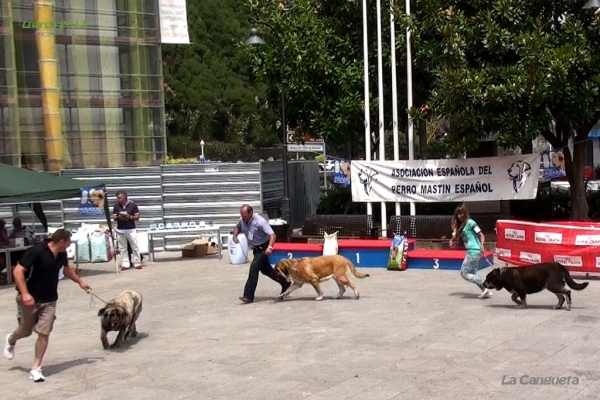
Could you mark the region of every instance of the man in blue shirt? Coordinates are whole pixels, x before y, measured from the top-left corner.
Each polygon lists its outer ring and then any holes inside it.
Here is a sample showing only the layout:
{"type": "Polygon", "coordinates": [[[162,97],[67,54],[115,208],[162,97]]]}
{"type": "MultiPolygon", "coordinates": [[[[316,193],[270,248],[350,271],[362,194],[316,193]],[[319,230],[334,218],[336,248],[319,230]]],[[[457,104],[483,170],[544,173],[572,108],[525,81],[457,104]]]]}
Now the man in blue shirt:
{"type": "Polygon", "coordinates": [[[243,233],[247,238],[249,246],[253,249],[254,258],[250,266],[248,279],[245,286],[243,297],[238,298],[245,304],[254,302],[254,295],[258,282],[259,272],[261,272],[275,281],[281,284],[282,288],[281,293],[285,292],[291,284],[272,267],[269,261],[269,257],[272,253],[276,237],[275,233],[269,224],[262,216],[254,214],[251,206],[246,204],[240,208],[241,218],[234,230],[233,239],[238,244],[237,234],[243,233]]]}

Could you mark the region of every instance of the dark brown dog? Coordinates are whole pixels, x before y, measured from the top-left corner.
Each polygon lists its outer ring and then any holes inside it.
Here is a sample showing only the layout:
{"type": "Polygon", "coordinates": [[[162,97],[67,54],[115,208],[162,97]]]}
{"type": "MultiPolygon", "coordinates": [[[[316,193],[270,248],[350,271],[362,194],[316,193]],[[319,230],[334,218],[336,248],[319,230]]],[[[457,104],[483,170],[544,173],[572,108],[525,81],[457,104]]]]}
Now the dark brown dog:
{"type": "Polygon", "coordinates": [[[573,280],[567,268],[559,263],[554,262],[550,263],[542,263],[527,267],[512,267],[499,268],[492,270],[486,277],[483,286],[488,289],[502,290],[503,288],[512,293],[511,299],[521,308],[527,308],[526,295],[536,293],[546,289],[554,293],[560,302],[554,307],[560,310],[566,298],[567,304],[566,310],[571,311],[571,291],[567,287],[576,290],[584,290],[589,284],[589,282],[577,283],[573,280]]]}
{"type": "Polygon", "coordinates": [[[98,314],[101,318],[101,339],[104,350],[109,347],[107,335],[108,331],[117,331],[119,332],[114,342],[110,347],[113,349],[119,347],[122,341],[127,339],[131,334],[131,338],[137,336],[136,322],[142,310],[142,298],[141,294],[132,290],[126,290],[114,299],[106,304],[106,306],[99,310],[98,314]]]}

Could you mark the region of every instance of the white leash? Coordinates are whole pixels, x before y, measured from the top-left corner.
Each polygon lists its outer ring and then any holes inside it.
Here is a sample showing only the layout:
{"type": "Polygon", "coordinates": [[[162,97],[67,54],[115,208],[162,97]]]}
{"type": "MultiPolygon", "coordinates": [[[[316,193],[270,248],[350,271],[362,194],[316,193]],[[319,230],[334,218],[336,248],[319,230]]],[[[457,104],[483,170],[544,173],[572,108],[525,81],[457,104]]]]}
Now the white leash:
{"type": "Polygon", "coordinates": [[[95,304],[94,297],[95,297],[105,304],[105,305],[108,304],[108,303],[98,296],[96,295],[90,290],[89,292],[90,296],[90,307],[91,309],[95,308],[95,304]]]}

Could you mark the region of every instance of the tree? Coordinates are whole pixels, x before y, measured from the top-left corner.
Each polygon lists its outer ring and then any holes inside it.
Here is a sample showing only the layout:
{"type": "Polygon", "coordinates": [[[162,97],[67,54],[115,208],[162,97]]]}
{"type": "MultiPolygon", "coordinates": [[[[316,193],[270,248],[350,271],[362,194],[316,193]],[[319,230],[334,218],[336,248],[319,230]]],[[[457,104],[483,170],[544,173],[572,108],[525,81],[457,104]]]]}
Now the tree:
{"type": "Polygon", "coordinates": [[[360,2],[356,0],[334,0],[326,2],[314,0],[295,0],[290,7],[282,0],[271,0],[267,1],[249,0],[248,6],[265,45],[257,47],[245,47],[254,69],[255,76],[269,88],[263,101],[280,106],[282,83],[281,68],[283,72],[287,123],[299,133],[308,133],[314,136],[321,135],[330,145],[344,145],[358,142],[364,135],[362,40],[362,24],[360,2]]]}
{"type": "Polygon", "coordinates": [[[398,12],[405,26],[411,26],[414,37],[415,61],[418,68],[426,71],[433,77],[434,85],[429,95],[430,114],[447,117],[450,122],[449,134],[455,146],[465,149],[473,148],[479,138],[493,134],[504,147],[520,146],[540,134],[556,148],[563,147],[573,203],[572,219],[583,220],[589,218],[583,177],[583,173],[587,159],[587,134],[600,117],[600,18],[588,10],[581,10],[586,0],[415,0],[414,15],[410,19],[398,12]],[[574,150],[572,155],[566,147],[570,138],[574,138],[574,150]]]}
{"type": "Polygon", "coordinates": [[[257,104],[256,99],[264,90],[261,85],[251,80],[251,69],[247,62],[245,54],[238,44],[247,35],[250,25],[247,14],[242,7],[245,0],[205,0],[198,2],[188,2],[188,23],[191,45],[163,45],[163,64],[168,137],[171,141],[169,148],[181,153],[190,150],[190,154],[199,154],[200,139],[232,143],[238,146],[246,144],[269,145],[277,141],[274,116],[270,110],[257,104]]]}

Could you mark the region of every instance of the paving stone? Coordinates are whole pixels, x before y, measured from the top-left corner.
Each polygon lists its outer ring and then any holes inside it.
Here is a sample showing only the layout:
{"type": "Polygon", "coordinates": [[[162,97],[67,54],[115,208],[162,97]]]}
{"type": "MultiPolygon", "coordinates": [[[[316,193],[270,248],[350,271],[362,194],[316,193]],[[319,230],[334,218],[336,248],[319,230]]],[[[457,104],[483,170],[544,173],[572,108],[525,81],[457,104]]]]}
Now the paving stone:
{"type": "MultiPolygon", "coordinates": [[[[281,287],[261,274],[254,304],[239,304],[249,265],[231,266],[226,259],[177,259],[172,255],[157,254],[157,261],[143,269],[115,274],[113,263],[83,265],[83,278],[91,284],[96,294],[107,301],[126,289],[136,289],[144,295],[144,307],[138,323],[139,335],[114,352],[101,349],[98,310],[103,303],[96,298],[90,307],[90,297],[69,280],[60,281],[58,315],[44,362],[45,383],[33,383],[27,379],[36,335],[18,342],[14,361],[0,360],[0,385],[4,397],[19,399],[176,399],[319,400],[352,399],[356,400],[421,399],[579,399],[600,397],[600,347],[596,339],[600,326],[600,282],[592,280],[588,289],[574,293],[574,309],[570,312],[552,309],[557,297],[546,292],[528,296],[529,310],[514,309],[508,292],[494,292],[493,299],[477,300],[478,289],[460,278],[458,271],[408,270],[402,273],[370,268],[371,277],[361,280],[351,277],[361,292],[361,300],[354,300],[349,292],[342,300],[331,299],[338,291],[334,282],[323,283],[326,299],[317,303],[312,287],[305,286],[284,302],[275,301],[281,287]],[[579,385],[535,385],[518,382],[523,375],[538,377],[579,377],[579,385]],[[518,379],[514,385],[504,384],[505,377],[518,379]]],[[[0,285],[0,341],[15,325],[15,288],[0,285]]],[[[491,268],[478,272],[483,277],[491,268]]]]}

